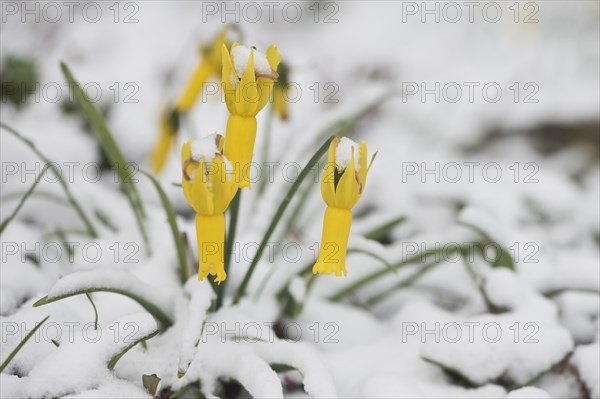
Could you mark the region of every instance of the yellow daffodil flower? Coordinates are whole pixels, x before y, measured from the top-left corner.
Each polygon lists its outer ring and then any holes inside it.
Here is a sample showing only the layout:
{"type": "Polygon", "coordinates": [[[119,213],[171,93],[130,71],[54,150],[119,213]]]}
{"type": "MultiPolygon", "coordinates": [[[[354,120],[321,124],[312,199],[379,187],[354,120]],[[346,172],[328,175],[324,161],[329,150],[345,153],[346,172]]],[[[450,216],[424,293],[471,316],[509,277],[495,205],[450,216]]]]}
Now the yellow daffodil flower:
{"type": "Polygon", "coordinates": [[[202,91],[205,82],[211,78],[218,76],[222,68],[221,63],[221,46],[228,43],[227,39],[230,29],[225,29],[219,34],[215,38],[212,43],[201,48],[202,58],[198,66],[193,73],[177,102],[173,107],[165,109],[161,116],[159,137],[154,147],[151,158],[151,166],[153,173],[158,174],[162,170],[172,147],[177,137],[179,116],[189,111],[196,102],[202,91]]]}
{"type": "Polygon", "coordinates": [[[158,174],[163,168],[171,148],[175,140],[176,140],[179,120],[179,115],[176,111],[166,107],[161,114],[160,123],[160,131],[158,140],[153,150],[151,158],[151,168],[154,174],[158,174]]]}
{"type": "Polygon", "coordinates": [[[322,196],[327,206],[324,216],[322,238],[318,259],[312,270],[314,274],[319,273],[328,274],[335,273],[336,276],[347,275],[345,264],[347,245],[352,219],[351,210],[359,200],[364,190],[366,183],[366,178],[376,154],[375,153],[367,166],[367,146],[363,140],[358,145],[349,139],[335,137],[330,144],[328,155],[328,160],[322,180],[321,187],[322,196]],[[358,157],[357,164],[354,158],[358,157]]]}
{"type": "Polygon", "coordinates": [[[281,62],[278,70],[279,74],[279,78],[274,87],[273,92],[273,111],[275,111],[281,120],[288,120],[288,114],[287,91],[289,87],[289,67],[283,62],[281,62]]]}
{"type": "Polygon", "coordinates": [[[182,146],[182,186],[185,197],[196,213],[196,227],[198,244],[199,260],[198,279],[201,280],[210,275],[216,276],[215,282],[220,283],[226,279],[224,264],[225,212],[231,201],[237,192],[238,186],[229,174],[229,161],[221,154],[224,142],[223,136],[216,135],[211,137],[193,142],[189,141],[182,146]]]}
{"type": "Polygon", "coordinates": [[[225,148],[225,156],[232,162],[236,175],[240,182],[240,188],[250,187],[249,168],[252,160],[257,126],[256,115],[262,110],[269,100],[274,84],[278,77],[277,70],[281,57],[276,46],[272,45],[267,50],[265,55],[251,48],[234,43],[230,52],[224,44],[222,48],[222,83],[226,104],[231,115],[228,120],[226,130],[227,142],[225,148]]]}
{"type": "Polygon", "coordinates": [[[203,47],[201,51],[202,53],[202,59],[190,78],[187,85],[176,104],[176,108],[181,112],[188,112],[194,105],[202,91],[204,83],[213,76],[218,76],[222,68],[221,63],[221,47],[228,44],[227,38],[228,30],[223,30],[214,40],[211,44],[203,47]]]}

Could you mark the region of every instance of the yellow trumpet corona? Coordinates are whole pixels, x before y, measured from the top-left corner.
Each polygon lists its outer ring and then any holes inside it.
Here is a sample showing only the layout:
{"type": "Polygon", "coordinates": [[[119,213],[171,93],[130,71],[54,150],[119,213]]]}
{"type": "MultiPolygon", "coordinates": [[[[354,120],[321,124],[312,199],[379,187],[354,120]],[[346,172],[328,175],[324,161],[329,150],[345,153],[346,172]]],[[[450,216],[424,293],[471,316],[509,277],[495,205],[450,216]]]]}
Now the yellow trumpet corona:
{"type": "Polygon", "coordinates": [[[185,197],[196,213],[196,230],[197,234],[199,258],[198,279],[201,280],[210,275],[216,276],[215,282],[220,283],[226,279],[224,264],[225,212],[231,201],[237,192],[238,186],[228,173],[227,161],[221,153],[224,141],[223,136],[217,135],[198,142],[201,149],[200,154],[193,154],[193,141],[187,141],[182,148],[182,186],[185,197]],[[214,139],[214,150],[209,141],[214,139]]]}
{"type": "Polygon", "coordinates": [[[227,107],[231,115],[228,120],[226,131],[227,141],[224,154],[232,163],[240,182],[240,188],[250,187],[249,170],[253,155],[257,125],[256,116],[266,105],[270,97],[274,83],[278,79],[277,69],[280,62],[281,56],[276,46],[270,46],[264,56],[252,48],[250,48],[233,43],[231,53],[224,44],[222,48],[222,84],[227,107]]]}
{"type": "Polygon", "coordinates": [[[352,215],[351,210],[359,200],[364,190],[366,183],[366,178],[376,154],[372,158],[367,166],[367,147],[365,142],[361,141],[359,145],[346,138],[335,137],[330,144],[327,163],[321,184],[321,190],[322,196],[327,206],[324,217],[322,238],[319,255],[316,263],[313,268],[313,273],[334,274],[338,276],[347,275],[345,263],[348,238],[352,221],[352,215]],[[358,166],[355,162],[355,151],[358,150],[358,166]]]}

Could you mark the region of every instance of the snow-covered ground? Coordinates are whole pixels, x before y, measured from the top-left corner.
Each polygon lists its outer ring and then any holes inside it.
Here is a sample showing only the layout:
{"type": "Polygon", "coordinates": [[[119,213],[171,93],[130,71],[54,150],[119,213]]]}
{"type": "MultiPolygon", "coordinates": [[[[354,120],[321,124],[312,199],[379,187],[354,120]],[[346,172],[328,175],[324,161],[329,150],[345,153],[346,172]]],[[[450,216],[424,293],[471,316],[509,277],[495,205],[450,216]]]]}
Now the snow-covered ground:
{"type": "MultiPolygon", "coordinates": [[[[238,383],[253,397],[600,398],[600,171],[599,167],[600,75],[600,7],[596,1],[460,2],[324,1],[274,2],[146,1],[102,2],[1,2],[1,61],[16,56],[34,61],[39,75],[39,88],[19,110],[2,100],[0,120],[30,140],[56,166],[99,235],[92,239],[57,181],[48,175],[1,234],[0,301],[2,363],[40,320],[51,316],[0,373],[0,397],[83,397],[87,398],[150,397],[141,376],[157,374],[161,398],[183,389],[181,398],[199,391],[208,397],[244,397],[238,383]],[[257,182],[243,194],[224,307],[209,312],[214,295],[207,281],[179,281],[177,253],[163,206],[151,182],[140,172],[133,173],[145,209],[150,253],[146,249],[130,205],[111,169],[98,169],[103,160],[98,141],[78,112],[63,112],[71,92],[58,64],[63,60],[106,116],[108,125],[131,168],[149,170],[149,156],[158,135],[160,114],[165,104],[176,100],[199,61],[199,45],[209,43],[227,23],[238,22],[242,43],[263,50],[275,43],[290,69],[289,120],[270,119],[268,108],[259,113],[254,159],[269,180],[262,192],[257,182]],[[325,209],[317,176],[310,174],[293,200],[238,305],[231,301],[275,212],[299,171],[341,119],[353,125],[342,134],[367,142],[370,152],[378,151],[363,196],[355,208],[345,277],[319,276],[307,286],[301,270],[315,262],[325,209]],[[367,233],[400,217],[404,220],[380,235],[367,233]],[[111,290],[83,295],[69,295],[86,289],[111,290]],[[406,264],[402,262],[424,252],[436,252],[406,264]],[[133,344],[112,368],[114,357],[133,344]],[[262,158],[268,136],[267,158],[262,158]]],[[[177,213],[179,229],[187,234],[190,254],[197,255],[194,215],[181,190],[180,145],[188,139],[224,133],[228,113],[215,78],[191,112],[182,121],[182,130],[159,179],[177,213]]],[[[45,163],[3,127],[0,135],[2,172],[2,222],[11,215],[45,163]]]]}

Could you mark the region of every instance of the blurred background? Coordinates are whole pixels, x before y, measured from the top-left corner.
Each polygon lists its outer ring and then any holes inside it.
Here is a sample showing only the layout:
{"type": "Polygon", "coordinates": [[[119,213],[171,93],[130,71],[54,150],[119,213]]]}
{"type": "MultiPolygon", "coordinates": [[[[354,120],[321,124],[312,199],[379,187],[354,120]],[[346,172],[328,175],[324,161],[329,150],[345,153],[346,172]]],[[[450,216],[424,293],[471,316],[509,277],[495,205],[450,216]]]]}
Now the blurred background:
{"type": "MultiPolygon", "coordinates": [[[[177,100],[206,49],[225,28],[236,41],[263,50],[276,43],[287,68],[285,92],[287,119],[270,106],[259,114],[255,159],[261,169],[252,190],[244,194],[238,231],[240,244],[259,242],[278,203],[306,161],[331,133],[366,141],[370,151],[378,152],[365,192],[354,213],[347,279],[318,278],[301,313],[283,312],[307,329],[316,321],[338,323],[337,345],[319,342],[315,345],[330,366],[339,396],[392,397],[502,396],[545,372],[531,384],[553,397],[598,397],[598,329],[600,273],[600,9],[598,1],[425,1],[380,1],[196,2],[177,1],[2,2],[0,55],[1,121],[31,140],[72,179],[74,193],[91,213],[120,229],[109,241],[142,243],[126,201],[120,197],[111,171],[96,179],[95,164],[109,170],[97,138],[76,105],[58,63],[67,63],[87,94],[104,115],[125,158],[141,169],[150,170],[150,157],[160,134],[162,110],[177,100]],[[420,342],[398,344],[397,339],[406,323],[486,316],[497,317],[509,308],[513,317],[500,321],[506,336],[514,322],[539,321],[541,345],[504,346],[505,356],[466,346],[423,348],[420,342]],[[476,240],[497,243],[511,258],[508,277],[494,260],[476,259],[471,268],[450,259],[420,275],[418,265],[400,269],[349,292],[342,291],[376,270],[386,270],[382,263],[363,252],[374,253],[392,265],[407,256],[476,240]]],[[[261,261],[250,291],[255,292],[264,281],[271,296],[289,289],[286,284],[314,255],[313,245],[319,241],[324,206],[318,189],[305,188],[295,197],[278,239],[299,244],[302,254],[292,262],[279,256],[261,261]]],[[[179,147],[186,140],[224,132],[228,113],[218,87],[220,76],[212,76],[193,108],[179,122],[179,134],[158,177],[174,205],[194,250],[193,214],[176,184],[181,180],[179,147]]],[[[77,231],[82,225],[70,209],[48,200],[44,194],[61,193],[60,186],[44,179],[1,238],[5,242],[45,243],[54,230],[77,231]]],[[[22,305],[43,295],[60,275],[92,266],[64,261],[24,271],[2,257],[2,315],[9,320],[22,320],[22,305]]],[[[28,147],[3,131],[0,136],[2,164],[2,219],[12,212],[43,166],[28,147]]],[[[168,237],[160,202],[149,182],[139,175],[139,188],[153,221],[150,235],[160,262],[174,262],[173,248],[168,237]]],[[[238,285],[249,262],[243,255],[234,261],[230,288],[238,285]]],[[[106,304],[104,313],[115,317],[123,311],[106,304]]]]}

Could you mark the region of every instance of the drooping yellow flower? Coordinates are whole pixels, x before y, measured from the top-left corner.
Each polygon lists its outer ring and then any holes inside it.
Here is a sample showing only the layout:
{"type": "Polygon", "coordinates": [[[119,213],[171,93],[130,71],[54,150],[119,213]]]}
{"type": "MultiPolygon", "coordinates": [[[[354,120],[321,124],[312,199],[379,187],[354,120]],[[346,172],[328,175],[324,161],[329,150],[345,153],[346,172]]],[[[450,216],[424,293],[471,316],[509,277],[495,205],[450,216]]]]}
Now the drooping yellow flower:
{"type": "Polygon", "coordinates": [[[152,153],[151,158],[151,168],[154,174],[158,174],[162,169],[165,163],[171,148],[177,136],[179,116],[176,111],[166,107],[161,114],[160,121],[160,131],[159,136],[152,153]]]}
{"type": "Polygon", "coordinates": [[[347,275],[345,264],[347,245],[352,219],[351,210],[359,200],[364,190],[366,183],[366,178],[376,154],[375,153],[367,166],[367,146],[363,140],[358,146],[351,139],[335,137],[330,144],[327,163],[321,184],[321,193],[327,207],[324,217],[322,238],[319,255],[316,263],[313,268],[313,273],[334,274],[338,276],[347,275]]]}
{"type": "Polygon", "coordinates": [[[224,30],[215,38],[211,44],[205,46],[201,48],[202,55],[202,59],[190,78],[185,88],[176,104],[176,108],[181,112],[187,112],[192,108],[202,91],[204,83],[213,76],[218,76],[222,68],[221,46],[228,44],[227,38],[228,30],[224,30]]]}
{"type": "Polygon", "coordinates": [[[228,43],[227,38],[229,34],[229,29],[225,29],[219,34],[215,38],[212,43],[206,45],[201,48],[202,58],[198,66],[194,71],[177,102],[174,106],[165,108],[161,115],[159,136],[153,150],[151,158],[151,165],[152,171],[156,174],[160,173],[165,164],[171,149],[177,137],[179,116],[189,111],[193,107],[201,93],[205,82],[212,77],[217,77],[221,71],[221,46],[228,43]]]}
{"type": "Polygon", "coordinates": [[[252,160],[257,126],[256,115],[262,110],[269,100],[274,84],[278,77],[277,70],[281,57],[276,46],[272,45],[267,49],[266,56],[255,49],[233,43],[230,53],[225,45],[222,46],[222,83],[226,104],[231,115],[228,120],[226,130],[227,142],[225,148],[225,155],[232,163],[241,187],[250,187],[250,172],[249,168],[252,160]]]}
{"type": "Polygon", "coordinates": [[[225,212],[231,201],[237,192],[238,186],[228,172],[228,162],[221,153],[224,142],[223,136],[215,135],[202,140],[186,142],[182,148],[182,185],[185,197],[196,213],[196,228],[198,244],[199,260],[198,279],[201,280],[210,275],[216,276],[215,281],[219,283],[226,279],[224,264],[225,212]]]}
{"type": "Polygon", "coordinates": [[[289,68],[285,62],[281,62],[278,70],[279,74],[279,78],[274,86],[273,93],[273,109],[277,114],[281,120],[288,120],[288,112],[287,91],[289,87],[289,68]]]}

